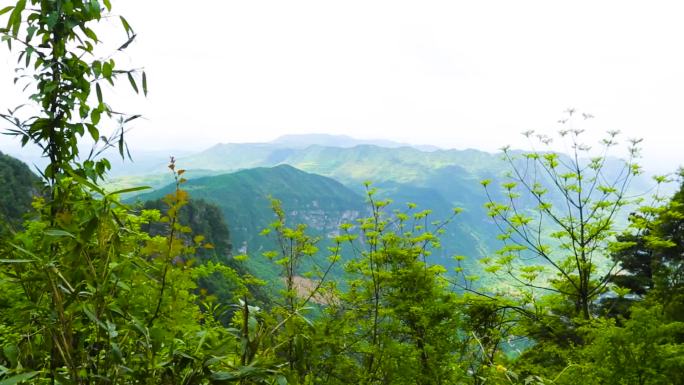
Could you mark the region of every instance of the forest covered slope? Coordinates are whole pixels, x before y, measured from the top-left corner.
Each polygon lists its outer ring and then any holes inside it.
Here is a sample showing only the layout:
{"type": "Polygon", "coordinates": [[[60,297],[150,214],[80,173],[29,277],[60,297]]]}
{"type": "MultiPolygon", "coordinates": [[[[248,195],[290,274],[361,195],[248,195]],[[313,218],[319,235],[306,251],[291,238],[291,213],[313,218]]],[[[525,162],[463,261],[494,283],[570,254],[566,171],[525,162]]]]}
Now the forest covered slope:
{"type": "MultiPolygon", "coordinates": [[[[267,277],[272,278],[274,274],[273,267],[266,267],[265,259],[261,254],[276,247],[272,239],[259,234],[276,219],[271,206],[270,197],[280,200],[291,224],[303,223],[307,225],[311,233],[322,238],[325,245],[330,243],[329,237],[339,232],[340,225],[347,222],[352,222],[367,212],[363,197],[350,190],[335,180],[317,175],[304,172],[287,165],[283,165],[271,168],[255,168],[221,175],[189,179],[183,188],[195,199],[202,199],[217,206],[229,223],[234,254],[249,254],[253,256],[254,268],[267,277]]],[[[137,196],[133,199],[145,201],[158,199],[174,191],[176,185],[168,185],[157,190],[137,196]]]]}
{"type": "Polygon", "coordinates": [[[0,153],[0,221],[4,222],[8,225],[14,227],[21,223],[23,216],[30,210],[33,197],[39,192],[40,180],[30,169],[27,165],[16,159],[7,155],[0,153]]]}

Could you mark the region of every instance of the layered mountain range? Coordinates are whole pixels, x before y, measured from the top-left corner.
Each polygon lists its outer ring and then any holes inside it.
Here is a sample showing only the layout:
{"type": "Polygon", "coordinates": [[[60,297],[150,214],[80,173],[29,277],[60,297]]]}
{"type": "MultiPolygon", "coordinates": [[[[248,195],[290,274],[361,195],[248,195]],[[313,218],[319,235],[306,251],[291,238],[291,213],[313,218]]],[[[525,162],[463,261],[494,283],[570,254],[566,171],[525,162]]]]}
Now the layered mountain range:
{"type": "MultiPolygon", "coordinates": [[[[444,150],[423,147],[417,148],[399,143],[358,141],[349,137],[313,136],[287,136],[270,143],[218,144],[202,152],[177,159],[177,166],[187,170],[184,176],[190,180],[183,186],[191,195],[219,206],[229,224],[235,253],[244,252],[255,256],[253,264],[262,265],[258,261],[262,252],[274,247],[273,241],[258,235],[275,218],[269,203],[270,196],[281,200],[290,224],[305,223],[312,234],[322,239],[321,246],[329,244],[326,240],[337,233],[340,224],[353,221],[369,213],[365,195],[365,183],[370,181],[378,190],[379,197],[393,200],[389,210],[407,210],[407,203],[415,203],[419,210],[430,209],[432,221],[440,221],[451,217],[455,207],[463,210],[446,228],[442,238],[442,247],[433,252],[433,261],[453,268],[455,255],[467,255],[470,266],[477,270],[475,261],[498,247],[496,227],[488,219],[484,207],[485,199],[479,180],[501,176],[506,166],[500,155],[474,150],[444,150]]],[[[172,191],[171,174],[160,164],[152,174],[113,179],[112,183],[118,187],[149,185],[156,190],[134,198],[141,200],[156,199],[172,191]]]]}
{"type": "MultiPolygon", "coordinates": [[[[218,144],[204,151],[176,158],[176,167],[187,170],[183,176],[189,180],[183,186],[193,199],[200,199],[218,207],[229,226],[233,254],[247,254],[251,255],[250,267],[268,277],[274,275],[274,267],[262,257],[262,252],[276,248],[274,240],[259,234],[276,218],[270,206],[270,198],[281,200],[290,225],[305,223],[310,234],[320,238],[320,247],[323,254],[342,223],[352,223],[369,213],[365,189],[368,181],[377,189],[380,197],[394,201],[388,210],[408,210],[408,203],[415,203],[419,210],[430,209],[432,221],[440,221],[451,217],[455,207],[463,211],[445,227],[441,239],[442,247],[432,253],[433,262],[442,264],[450,268],[455,266],[454,255],[467,256],[465,264],[474,272],[480,270],[477,260],[490,254],[500,246],[497,236],[498,230],[483,207],[487,200],[480,182],[483,178],[502,182],[509,166],[500,155],[476,150],[445,150],[432,147],[416,147],[394,142],[358,140],[343,136],[305,135],[283,137],[268,143],[218,144]]],[[[160,154],[145,157],[144,163],[127,165],[126,171],[118,170],[114,175],[128,174],[111,179],[109,190],[146,185],[153,188],[140,195],[125,197],[130,201],[154,201],[173,191],[172,176],[160,154]]],[[[605,171],[609,174],[618,172],[619,161],[610,160],[605,171]]],[[[636,181],[635,189],[645,191],[644,179],[636,181]]]]}

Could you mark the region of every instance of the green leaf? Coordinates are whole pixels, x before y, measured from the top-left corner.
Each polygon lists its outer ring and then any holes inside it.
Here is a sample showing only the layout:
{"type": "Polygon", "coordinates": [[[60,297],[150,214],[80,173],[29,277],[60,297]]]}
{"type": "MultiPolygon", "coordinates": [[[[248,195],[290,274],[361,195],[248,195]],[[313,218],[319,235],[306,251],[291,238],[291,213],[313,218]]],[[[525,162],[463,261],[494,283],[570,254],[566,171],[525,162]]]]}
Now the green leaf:
{"type": "Polygon", "coordinates": [[[16,367],[18,363],[18,361],[19,351],[16,345],[12,344],[8,344],[3,347],[2,351],[4,356],[9,362],[11,366],[12,367],[16,367]]]}
{"type": "Polygon", "coordinates": [[[58,229],[49,229],[44,231],[44,234],[49,236],[60,237],[69,237],[74,238],[76,237],[72,234],[66,231],[58,229]]]}
{"type": "Polygon", "coordinates": [[[108,193],[107,196],[116,195],[133,192],[151,189],[151,187],[149,186],[138,186],[140,187],[135,187],[118,190],[108,193]]]}
{"type": "Polygon", "coordinates": [[[29,251],[25,249],[20,246],[10,243],[10,247],[11,246],[17,250],[33,258],[34,259],[30,261],[33,262],[34,262],[38,260],[38,258],[36,255],[29,251]]]}
{"type": "Polygon", "coordinates": [[[148,90],[147,83],[147,79],[146,72],[143,71],[142,78],[142,84],[144,95],[147,96],[148,90]]]}
{"type": "Polygon", "coordinates": [[[135,39],[138,36],[134,34],[132,35],[131,35],[127,41],[116,50],[121,51],[122,51],[126,49],[135,39]]]}
{"type": "Polygon", "coordinates": [[[24,381],[26,381],[34,377],[40,373],[39,371],[35,371],[33,372],[23,373],[0,381],[0,385],[14,385],[24,381]]]}
{"type": "Polygon", "coordinates": [[[94,74],[96,78],[100,76],[102,72],[102,64],[100,61],[96,60],[94,61],[93,61],[91,66],[94,74]]]}
{"type": "Polygon", "coordinates": [[[111,62],[104,62],[102,68],[102,73],[104,77],[108,79],[111,78],[113,69],[111,62]]]}
{"type": "Polygon", "coordinates": [[[103,0],[104,4],[108,11],[111,11],[111,7],[112,8],[110,0],[103,0]]]}
{"type": "Polygon", "coordinates": [[[123,159],[124,155],[124,132],[122,129],[121,133],[120,137],[119,135],[118,146],[119,153],[123,159]]]}
{"type": "Polygon", "coordinates": [[[136,119],[140,118],[142,115],[137,114],[135,115],[134,115],[124,120],[124,123],[127,123],[136,119]]]}
{"type": "Polygon", "coordinates": [[[49,29],[53,30],[59,20],[59,15],[57,11],[54,11],[47,14],[47,18],[46,23],[49,29]]]}
{"type": "Polygon", "coordinates": [[[14,9],[14,6],[8,6],[0,10],[0,15],[2,15],[8,12],[13,9],[14,9]]]}
{"type": "Polygon", "coordinates": [[[118,363],[122,363],[123,361],[123,355],[118,344],[112,341],[111,346],[111,350],[116,362],[118,363]]]}
{"type": "Polygon", "coordinates": [[[130,36],[132,29],[126,19],[122,16],[120,16],[120,19],[123,26],[127,34],[130,36]]]}
{"type": "Polygon", "coordinates": [[[86,186],[93,190],[94,191],[102,195],[106,195],[104,191],[99,187],[92,183],[88,181],[73,171],[69,169],[64,170],[69,174],[69,176],[81,184],[86,186]]]}
{"type": "Polygon", "coordinates": [[[93,30],[92,32],[92,29],[86,27],[82,28],[82,29],[86,36],[95,42],[97,42],[99,41],[97,36],[93,30]]]}
{"type": "Polygon", "coordinates": [[[99,83],[96,83],[96,92],[99,105],[103,103],[103,99],[101,87],[100,87],[99,83]]]}
{"type": "Polygon", "coordinates": [[[94,141],[97,142],[99,138],[99,130],[92,124],[86,124],[86,125],[91,136],[94,141]]]}
{"type": "Polygon", "coordinates": [[[93,125],[97,125],[100,121],[101,117],[101,113],[98,109],[94,109],[91,113],[91,120],[93,125]]]}
{"type": "Polygon", "coordinates": [[[21,14],[25,8],[26,4],[26,0],[19,0],[16,5],[9,17],[7,27],[9,29],[11,29],[12,35],[16,37],[18,34],[22,19],[21,14]]]}
{"type": "Polygon", "coordinates": [[[35,260],[21,259],[0,259],[0,263],[30,263],[35,262],[35,260]]]}
{"type": "Polygon", "coordinates": [[[214,372],[210,377],[211,380],[216,381],[232,381],[240,378],[229,372],[221,371],[223,372],[214,372]]]}
{"type": "Polygon", "coordinates": [[[127,74],[128,78],[128,79],[132,87],[136,93],[139,93],[138,87],[136,83],[134,78],[130,72],[127,74]]]}
{"type": "Polygon", "coordinates": [[[92,321],[98,325],[105,331],[109,331],[108,327],[99,319],[89,305],[85,304],[81,307],[85,315],[92,321]]]}

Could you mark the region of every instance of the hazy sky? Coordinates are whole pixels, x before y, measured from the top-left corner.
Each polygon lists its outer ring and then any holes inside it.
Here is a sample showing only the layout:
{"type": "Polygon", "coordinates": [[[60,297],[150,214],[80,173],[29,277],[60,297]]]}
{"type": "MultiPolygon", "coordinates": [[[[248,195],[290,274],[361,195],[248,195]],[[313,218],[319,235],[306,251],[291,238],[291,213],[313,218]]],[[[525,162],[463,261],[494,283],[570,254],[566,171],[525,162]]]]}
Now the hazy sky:
{"type": "MultiPolygon", "coordinates": [[[[645,164],[671,170],[684,163],[684,5],[679,1],[486,1],[352,1],[113,0],[116,13],[125,14],[139,35],[137,42],[116,62],[145,67],[149,75],[150,94],[147,100],[131,97],[125,80],[114,94],[114,107],[144,114],[148,120],[138,123],[130,138],[132,149],[202,148],[217,142],[267,141],[283,134],[321,132],[460,148],[496,149],[506,144],[520,145],[520,132],[529,129],[553,132],[566,107],[575,107],[598,117],[585,127],[594,135],[617,128],[630,137],[644,137],[645,164]]],[[[17,105],[11,84],[13,61],[5,49],[0,55],[0,106],[17,105]]],[[[103,40],[118,41],[120,29],[103,34],[103,40]]]]}

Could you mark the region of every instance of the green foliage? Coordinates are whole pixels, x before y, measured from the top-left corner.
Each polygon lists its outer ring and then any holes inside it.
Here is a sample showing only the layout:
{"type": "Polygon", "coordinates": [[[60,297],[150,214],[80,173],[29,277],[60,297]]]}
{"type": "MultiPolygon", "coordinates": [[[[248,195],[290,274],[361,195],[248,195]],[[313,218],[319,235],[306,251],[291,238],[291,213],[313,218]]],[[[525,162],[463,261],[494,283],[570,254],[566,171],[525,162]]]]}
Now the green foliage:
{"type": "MultiPolygon", "coordinates": [[[[484,289],[472,290],[479,296],[490,300],[489,306],[498,304],[499,308],[515,310],[515,317],[498,316],[503,322],[512,321],[512,327],[502,335],[527,337],[528,345],[510,365],[512,376],[542,383],[575,384],[679,383],[682,358],[681,326],[672,316],[671,306],[681,306],[682,300],[670,292],[658,297],[656,287],[676,288],[679,254],[676,239],[681,236],[677,203],[657,207],[641,206],[631,218],[632,225],[638,232],[618,236],[621,212],[641,202],[628,196],[629,183],[641,172],[635,161],[638,155],[637,140],[632,141],[621,172],[611,174],[606,154],[616,143],[617,132],[610,132],[600,151],[601,155],[587,160],[590,148],[581,143],[582,129],[560,130],[560,136],[569,140],[572,153],[568,156],[548,151],[535,151],[518,155],[505,148],[503,152],[511,167],[510,181],[503,183],[500,198],[495,199],[488,179],[482,182],[489,199],[489,214],[500,228],[504,246],[492,257],[483,259],[489,273],[506,279],[513,284],[493,295],[486,295],[484,289]],[[630,289],[642,296],[648,293],[645,302],[628,309],[639,297],[630,295],[630,289]],[[612,265],[605,262],[611,254],[614,260],[612,265]]],[[[550,137],[536,136],[542,144],[549,145],[550,137]]],[[[502,329],[488,326],[486,335],[502,329]]],[[[564,124],[572,121],[574,110],[569,110],[570,120],[563,120],[564,124]]]]}
{"type": "MultiPolygon", "coordinates": [[[[518,284],[488,294],[475,285],[479,277],[464,268],[465,256],[455,256],[456,277],[431,258],[441,248],[440,235],[455,239],[448,226],[460,210],[442,210],[450,216],[433,221],[433,213],[404,200],[426,192],[419,189],[397,193],[407,209],[398,211],[367,182],[368,209],[347,212],[355,197],[338,183],[282,165],[275,170],[254,170],[188,182],[172,157],[169,166],[174,183],[161,192],[165,195],[138,212],[121,202],[119,195],[143,191],[143,186],[108,192],[100,186],[110,163],[101,152],[115,145],[122,157],[126,152],[123,125],[138,117],[121,115],[105,103],[103,87],[124,76],[134,92],[148,93],[146,74],[118,69],[110,56],[96,60],[96,21],[110,18],[110,0],[20,0],[0,12],[8,21],[1,33],[9,46],[20,44],[21,80],[36,88],[31,98],[39,112],[21,120],[16,109],[1,117],[13,126],[9,133],[42,148],[50,163],[42,173],[47,193],[34,196],[23,230],[3,234],[0,250],[0,385],[21,384],[247,384],[575,384],[659,384],[684,382],[684,360],[682,312],[682,190],[663,207],[642,207],[631,221],[641,231],[613,244],[615,222],[620,209],[633,202],[625,197],[629,181],[639,173],[635,140],[620,174],[607,176],[606,156],[581,160],[589,148],[578,141],[581,130],[560,131],[572,142],[573,157],[535,151],[516,158],[510,150],[503,152],[513,171],[500,196],[488,193],[490,214],[501,227],[504,246],[495,256],[485,260],[489,274],[509,276],[518,284]],[[273,248],[248,249],[230,260],[230,235],[217,208],[200,200],[191,201],[187,190],[235,203],[235,195],[262,196],[276,188],[283,201],[270,199],[271,207],[247,208],[249,218],[227,215],[236,224],[269,217],[262,234],[273,238],[273,248]],[[625,312],[604,318],[595,309],[596,300],[607,291],[612,269],[601,271],[598,261],[610,252],[637,280],[631,284],[645,298],[625,312]],[[301,195],[287,193],[294,187],[317,199],[314,209],[326,206],[341,208],[334,218],[317,217],[322,226],[306,226],[296,216],[301,195]],[[276,295],[260,300],[258,286],[264,284],[243,267],[261,253],[270,264],[276,295]],[[102,118],[119,116],[117,129],[109,138],[101,136],[102,118]],[[86,131],[96,145],[86,158],[78,152],[86,131]],[[341,264],[346,272],[335,280],[331,272],[341,264]],[[522,351],[510,341],[523,336],[522,351]],[[521,263],[529,255],[543,264],[521,263]],[[232,193],[218,196],[231,183],[232,193]],[[293,186],[303,179],[312,183],[293,186]]],[[[0,178],[29,187],[32,178],[20,167],[3,157],[0,161],[0,178]]],[[[27,190],[16,189],[1,214],[17,219],[27,210],[27,190]]],[[[126,19],[118,18],[128,38],[116,51],[124,50],[136,36],[126,19]]],[[[356,175],[386,172],[392,168],[380,163],[356,175]]],[[[615,132],[603,143],[606,150],[615,144],[615,132]]],[[[441,172],[454,171],[441,164],[443,152],[436,155],[441,172]]],[[[627,296],[627,289],[613,288],[618,297],[627,296]]]]}
{"type": "Polygon", "coordinates": [[[614,319],[597,319],[581,327],[577,331],[586,343],[565,347],[549,344],[540,344],[525,352],[515,364],[514,369],[522,373],[534,373],[548,376],[556,384],[676,384],[684,382],[682,375],[684,367],[684,347],[682,337],[684,330],[684,324],[667,320],[664,316],[660,305],[650,306],[637,305],[632,310],[631,318],[617,325],[614,319]]]}
{"type": "MultiPolygon", "coordinates": [[[[555,293],[557,297],[573,305],[575,309],[562,315],[571,317],[580,316],[586,320],[596,315],[595,304],[598,297],[605,292],[615,265],[604,271],[599,271],[610,249],[615,247],[616,223],[623,208],[637,202],[627,195],[629,182],[641,172],[635,160],[638,156],[637,141],[632,141],[620,171],[614,175],[608,174],[606,153],[616,144],[617,132],[610,132],[599,150],[600,157],[590,158],[591,147],[581,142],[583,130],[573,128],[561,130],[558,135],[569,142],[572,153],[568,156],[552,152],[535,151],[518,156],[504,148],[504,155],[511,168],[510,181],[502,183],[502,202],[495,201],[487,183],[482,183],[489,199],[487,206],[490,216],[500,228],[504,245],[489,263],[498,265],[497,274],[503,274],[518,283],[519,289],[555,293]],[[526,259],[540,262],[535,266],[530,266],[526,259]],[[537,207],[531,210],[525,201],[534,203],[537,207]],[[550,283],[543,282],[551,277],[550,283]]],[[[538,134],[537,139],[544,145],[549,145],[552,139],[538,134]]],[[[571,124],[575,110],[570,110],[564,124],[571,124]]],[[[526,136],[531,137],[533,133],[529,131],[526,136]]]]}
{"type": "Polygon", "coordinates": [[[7,155],[0,153],[0,236],[6,231],[18,227],[21,223],[24,214],[30,211],[33,196],[39,193],[40,189],[40,179],[34,175],[26,165],[15,159],[7,155]]]}
{"type": "Polygon", "coordinates": [[[317,266],[311,271],[303,271],[305,260],[311,260],[319,251],[317,245],[319,240],[306,234],[306,226],[301,224],[291,227],[287,225],[285,213],[279,200],[271,199],[272,208],[277,219],[261,233],[266,236],[274,236],[278,249],[263,254],[279,267],[281,278],[284,284],[274,302],[271,312],[272,321],[275,325],[272,330],[275,353],[287,363],[286,377],[291,384],[311,383],[312,379],[310,375],[315,357],[312,353],[315,330],[313,318],[316,305],[327,305],[333,300],[331,288],[327,285],[330,272],[340,259],[340,242],[329,248],[329,255],[325,266],[317,266]]]}
{"type": "MultiPolygon", "coordinates": [[[[2,323],[9,326],[16,339],[5,341],[4,348],[16,351],[12,369],[33,368],[47,378],[58,378],[63,382],[81,383],[96,378],[118,378],[125,375],[126,364],[141,369],[131,376],[141,378],[163,371],[148,360],[156,354],[153,344],[165,340],[152,321],[161,315],[173,315],[171,323],[184,324],[179,320],[198,319],[199,314],[190,308],[179,309],[177,302],[161,296],[159,312],[152,317],[149,300],[158,289],[149,279],[161,266],[161,259],[149,260],[157,251],[155,247],[160,241],[145,236],[138,230],[142,219],[129,216],[108,199],[96,200],[73,179],[63,178],[58,185],[63,206],[69,210],[58,212],[55,220],[51,215],[52,207],[43,201],[36,201],[36,206],[44,220],[27,223],[27,230],[17,235],[2,253],[9,257],[2,270],[3,285],[18,295],[3,312],[2,323]],[[147,337],[149,345],[138,344],[142,337],[147,337]],[[141,249],[145,242],[147,253],[141,249]],[[149,333],[157,333],[153,339],[149,333]]],[[[190,296],[191,282],[178,280],[174,292],[181,299],[190,296]]],[[[190,329],[169,328],[165,337],[194,332],[190,329]]],[[[170,357],[173,351],[163,351],[162,356],[170,357]]]]}
{"type": "MultiPolygon", "coordinates": [[[[5,8],[7,15],[6,27],[1,29],[2,37],[10,49],[18,44],[20,67],[14,82],[24,82],[26,88],[32,88],[30,99],[43,112],[39,117],[29,111],[26,118],[21,116],[22,105],[0,116],[14,127],[6,132],[20,138],[23,145],[31,143],[39,146],[50,162],[42,173],[53,185],[62,173],[72,171],[94,181],[102,177],[110,167],[108,159],[96,159],[105,148],[117,146],[122,157],[126,153],[124,125],[140,115],[125,116],[117,112],[103,100],[102,84],[107,83],[113,86],[119,76],[126,75],[135,83],[134,74],[138,71],[118,69],[110,54],[105,58],[96,58],[96,47],[100,42],[92,24],[107,17],[111,7],[110,2],[72,0],[66,1],[20,0],[13,6],[5,8]],[[109,137],[102,134],[99,124],[103,115],[107,117],[118,116],[117,128],[109,137]],[[95,142],[90,154],[79,164],[79,140],[87,135],[95,142]]],[[[123,51],[137,37],[124,17],[119,17],[127,38],[116,51],[123,51]]]]}
{"type": "MultiPolygon", "coordinates": [[[[197,280],[217,274],[233,281],[238,293],[246,293],[245,285],[230,268],[209,264],[195,270],[188,262],[198,247],[208,247],[201,236],[193,237],[193,244],[186,244],[184,235],[192,230],[181,222],[180,212],[188,202],[188,194],[180,188],[184,181],[172,161],[170,166],[176,182],[174,191],[163,200],[168,207],[164,215],[151,209],[137,215],[119,201],[117,194],[141,190],[137,188],[108,193],[97,185],[110,165],[107,159],[96,159],[116,139],[121,156],[125,154],[124,125],[138,116],[119,117],[119,128],[111,138],[100,137],[99,125],[102,116],[116,114],[103,100],[101,82],[113,85],[117,76],[125,74],[137,92],[132,72],[115,69],[114,59],[85,61],[83,57],[91,57],[99,40],[91,28],[110,8],[110,1],[99,1],[21,1],[1,12],[10,14],[3,38],[9,44],[20,41],[26,69],[37,71],[35,76],[22,76],[37,88],[31,99],[37,104],[40,114],[22,121],[13,112],[1,116],[15,127],[8,132],[42,148],[51,162],[42,174],[48,184],[48,194],[34,199],[35,220],[25,222],[25,229],[1,244],[0,283],[2,290],[0,320],[1,338],[0,383],[11,384],[27,381],[38,384],[180,384],[221,383],[236,379],[244,383],[269,383],[277,378],[277,367],[264,360],[242,361],[246,347],[241,343],[242,333],[226,329],[217,321],[221,306],[197,288],[197,280]],[[96,144],[91,153],[79,163],[79,143],[87,130],[96,144]],[[168,224],[166,236],[147,234],[141,227],[159,219],[168,224]]],[[[127,21],[119,17],[129,39],[117,50],[124,50],[136,36],[127,21]]],[[[146,77],[143,73],[142,88],[147,93],[146,77]]]]}
{"type": "MultiPolygon", "coordinates": [[[[205,246],[196,250],[196,255],[203,260],[211,259],[213,257],[220,261],[227,261],[232,252],[232,247],[229,229],[225,221],[223,214],[217,206],[200,199],[191,199],[178,212],[179,221],[192,229],[192,233],[197,234],[193,238],[189,235],[184,236],[186,243],[195,243],[202,242],[205,246]]],[[[151,224],[142,228],[152,235],[159,235],[168,233],[168,223],[164,222],[160,222],[156,224],[151,224]]],[[[150,210],[165,211],[166,205],[162,199],[145,202],[142,207],[143,210],[150,210]]]]}
{"type": "Polygon", "coordinates": [[[428,264],[426,260],[432,250],[440,246],[435,232],[446,223],[430,224],[428,211],[387,213],[390,201],[376,199],[376,190],[369,187],[367,193],[372,215],[357,221],[360,237],[352,232],[353,226],[342,226],[346,233],[343,239],[357,252],[358,258],[349,262],[346,266],[351,279],[347,284],[348,291],[339,293],[337,301],[326,310],[325,328],[339,328],[342,346],[329,345],[324,347],[333,351],[347,351],[350,356],[344,363],[345,377],[331,365],[324,362],[321,366],[330,370],[321,376],[331,383],[361,382],[365,384],[388,383],[398,384],[407,383],[432,384],[449,383],[464,375],[456,354],[460,345],[456,331],[460,322],[455,294],[449,289],[443,275],[447,271],[441,266],[428,264]]]}
{"type": "MultiPolygon", "coordinates": [[[[680,321],[684,321],[684,234],[682,230],[684,222],[684,183],[679,190],[666,203],[658,205],[659,198],[655,205],[641,207],[630,218],[634,232],[622,234],[619,239],[627,246],[615,250],[610,256],[621,265],[622,271],[610,278],[615,284],[628,289],[633,293],[642,296],[648,294],[651,299],[657,299],[669,315],[680,321]]],[[[623,303],[633,302],[622,300],[623,303]]],[[[627,311],[622,308],[622,314],[627,311]]],[[[684,177],[680,171],[680,178],[684,177]]]]}
{"type": "Polygon", "coordinates": [[[590,341],[582,351],[582,363],[568,371],[566,383],[577,383],[578,378],[586,378],[586,383],[619,384],[631,383],[638,384],[676,384],[684,382],[684,323],[667,321],[660,306],[648,307],[637,306],[632,310],[630,319],[620,328],[609,323],[605,326],[592,328],[588,337],[590,341]]]}

